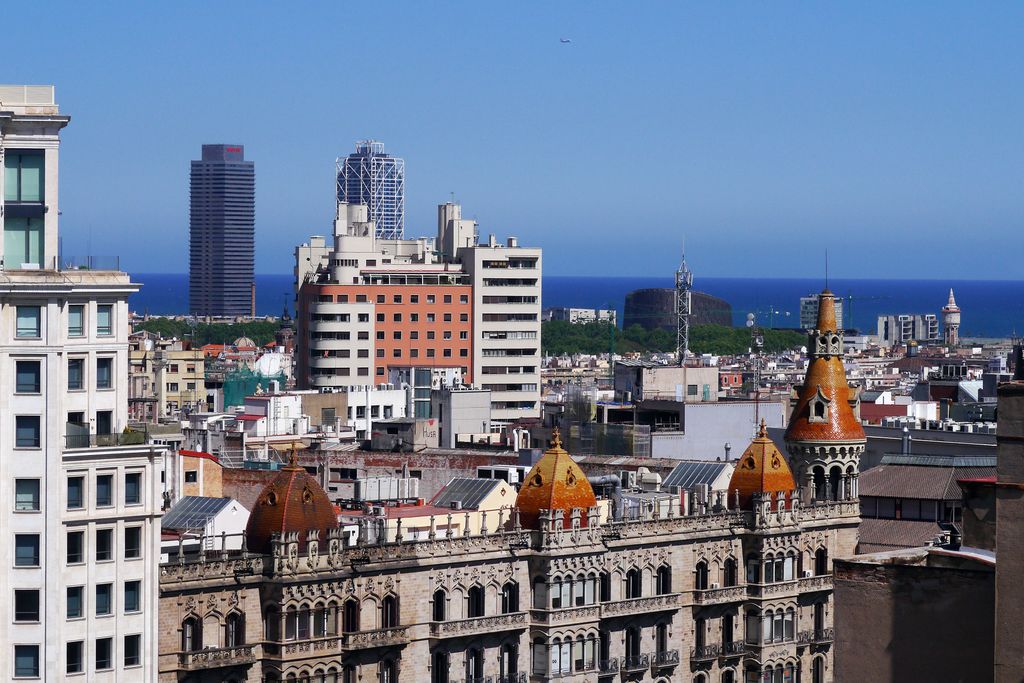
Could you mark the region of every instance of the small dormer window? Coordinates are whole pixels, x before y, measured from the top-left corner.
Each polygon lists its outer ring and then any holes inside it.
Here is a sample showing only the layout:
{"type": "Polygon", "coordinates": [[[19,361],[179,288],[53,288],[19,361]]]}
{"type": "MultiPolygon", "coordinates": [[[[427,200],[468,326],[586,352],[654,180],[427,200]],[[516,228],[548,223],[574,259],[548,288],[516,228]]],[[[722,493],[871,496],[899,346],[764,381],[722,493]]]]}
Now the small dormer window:
{"type": "Polygon", "coordinates": [[[829,408],[830,400],[823,395],[819,386],[815,396],[809,401],[809,415],[808,420],[812,423],[828,422],[829,408]]]}

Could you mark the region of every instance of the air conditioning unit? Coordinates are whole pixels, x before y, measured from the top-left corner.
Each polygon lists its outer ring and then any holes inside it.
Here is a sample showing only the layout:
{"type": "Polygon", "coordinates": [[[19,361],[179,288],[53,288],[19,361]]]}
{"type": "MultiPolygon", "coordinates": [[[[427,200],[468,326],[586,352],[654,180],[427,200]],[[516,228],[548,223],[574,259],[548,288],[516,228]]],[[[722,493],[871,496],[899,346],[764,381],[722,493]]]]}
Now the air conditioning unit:
{"type": "Polygon", "coordinates": [[[710,589],[712,590],[716,590],[721,588],[720,583],[716,582],[714,582],[710,584],[710,589]]]}
{"type": "Polygon", "coordinates": [[[809,578],[813,576],[813,575],[811,570],[803,570],[803,577],[805,578],[809,578]]]}

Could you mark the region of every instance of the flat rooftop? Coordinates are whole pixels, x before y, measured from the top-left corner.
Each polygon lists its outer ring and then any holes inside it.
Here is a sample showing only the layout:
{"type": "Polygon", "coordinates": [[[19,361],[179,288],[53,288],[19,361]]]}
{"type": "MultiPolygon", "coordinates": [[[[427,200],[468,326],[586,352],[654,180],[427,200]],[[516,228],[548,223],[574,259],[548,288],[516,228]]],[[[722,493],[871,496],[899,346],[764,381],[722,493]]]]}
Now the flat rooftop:
{"type": "Polygon", "coordinates": [[[37,114],[52,115],[58,113],[55,97],[55,89],[53,85],[22,85],[0,84],[0,111],[11,111],[17,114],[37,114]]]}

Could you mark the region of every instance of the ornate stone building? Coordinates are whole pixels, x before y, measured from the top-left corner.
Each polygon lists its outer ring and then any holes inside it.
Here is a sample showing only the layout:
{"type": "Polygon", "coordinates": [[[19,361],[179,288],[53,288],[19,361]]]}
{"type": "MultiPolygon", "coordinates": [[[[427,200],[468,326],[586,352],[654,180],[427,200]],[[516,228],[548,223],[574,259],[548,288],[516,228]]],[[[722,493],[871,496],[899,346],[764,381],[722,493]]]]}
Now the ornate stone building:
{"type": "Polygon", "coordinates": [[[589,481],[557,439],[527,476],[515,505],[483,520],[479,535],[453,536],[443,516],[431,517],[425,540],[408,540],[401,528],[379,541],[362,525],[355,540],[324,517],[325,497],[316,482],[297,466],[288,467],[260,495],[249,524],[250,545],[244,551],[212,552],[164,565],[161,584],[161,681],[234,681],[495,683],[566,682],[825,683],[833,681],[832,558],[853,553],[857,536],[856,467],[863,439],[849,422],[857,404],[841,371],[842,341],[828,315],[831,295],[823,297],[819,329],[812,334],[814,356],[787,434],[787,446],[800,481],[815,489],[801,496],[788,461],[762,429],[738,461],[728,495],[681,491],[627,519],[613,499],[597,499],[589,481]]]}

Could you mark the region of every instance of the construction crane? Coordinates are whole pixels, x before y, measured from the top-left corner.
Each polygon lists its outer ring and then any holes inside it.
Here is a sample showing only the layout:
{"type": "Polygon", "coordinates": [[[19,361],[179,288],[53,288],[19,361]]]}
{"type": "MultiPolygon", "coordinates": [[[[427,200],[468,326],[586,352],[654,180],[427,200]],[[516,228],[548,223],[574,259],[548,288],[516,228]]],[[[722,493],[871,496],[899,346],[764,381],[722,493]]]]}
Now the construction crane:
{"type": "Polygon", "coordinates": [[[837,298],[845,302],[845,310],[844,312],[847,323],[844,327],[847,329],[853,329],[853,301],[872,301],[887,300],[891,298],[889,295],[866,296],[848,295],[837,298]]]}

